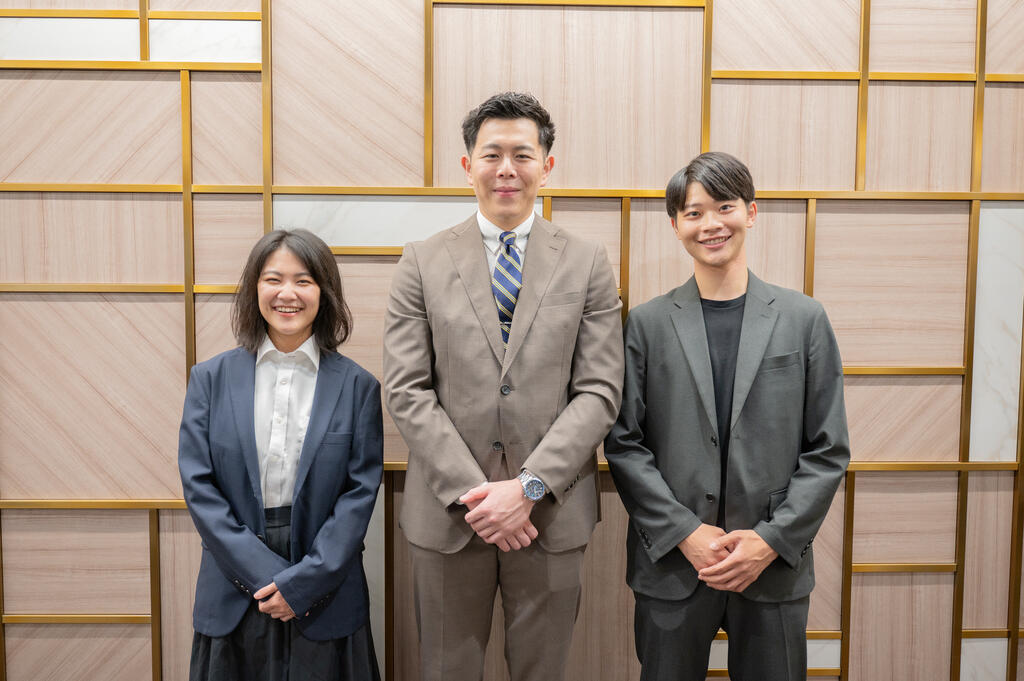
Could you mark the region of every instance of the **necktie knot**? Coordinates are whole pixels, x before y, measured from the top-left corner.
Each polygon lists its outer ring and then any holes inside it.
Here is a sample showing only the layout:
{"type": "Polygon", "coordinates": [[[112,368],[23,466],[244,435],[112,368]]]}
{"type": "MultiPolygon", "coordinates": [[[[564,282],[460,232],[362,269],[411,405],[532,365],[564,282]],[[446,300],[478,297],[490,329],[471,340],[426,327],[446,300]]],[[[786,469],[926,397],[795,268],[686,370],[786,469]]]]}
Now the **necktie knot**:
{"type": "Polygon", "coordinates": [[[505,253],[510,253],[515,244],[516,234],[511,231],[504,232],[500,235],[499,239],[504,248],[505,253]]]}

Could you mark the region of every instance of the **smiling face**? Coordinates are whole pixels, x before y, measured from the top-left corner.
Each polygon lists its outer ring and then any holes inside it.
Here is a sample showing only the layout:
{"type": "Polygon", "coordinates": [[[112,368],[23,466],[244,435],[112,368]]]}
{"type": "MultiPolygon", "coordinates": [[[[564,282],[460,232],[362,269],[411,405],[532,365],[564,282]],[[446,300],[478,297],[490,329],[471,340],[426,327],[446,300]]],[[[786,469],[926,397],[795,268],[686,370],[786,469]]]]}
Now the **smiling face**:
{"type": "Polygon", "coordinates": [[[300,259],[289,249],[282,247],[267,256],[256,287],[259,309],[267,325],[267,333],[277,349],[283,352],[292,352],[312,335],[313,322],[316,318],[320,302],[320,288],[300,259]]]}
{"type": "Polygon", "coordinates": [[[694,260],[695,271],[726,270],[734,268],[746,269],[745,237],[748,230],[753,227],[757,211],[756,203],[752,202],[748,205],[741,199],[717,201],[710,196],[704,186],[698,182],[691,182],[686,188],[683,206],[671,221],[677,237],[694,260]]]}
{"type": "Polygon", "coordinates": [[[525,221],[533,210],[538,191],[546,183],[554,161],[540,145],[538,126],[533,120],[525,118],[513,119],[487,119],[480,127],[471,157],[463,155],[462,162],[468,182],[473,186],[482,215],[503,230],[510,230],[525,221]]]}

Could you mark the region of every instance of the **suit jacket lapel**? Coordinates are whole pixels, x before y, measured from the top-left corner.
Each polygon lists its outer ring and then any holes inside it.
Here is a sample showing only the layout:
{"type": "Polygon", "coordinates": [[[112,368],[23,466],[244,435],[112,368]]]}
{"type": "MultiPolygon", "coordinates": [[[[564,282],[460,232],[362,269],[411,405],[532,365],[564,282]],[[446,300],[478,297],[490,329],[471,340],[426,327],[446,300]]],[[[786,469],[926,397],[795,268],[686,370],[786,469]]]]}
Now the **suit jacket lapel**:
{"type": "Polygon", "coordinates": [[[695,278],[691,277],[685,284],[674,291],[671,298],[678,308],[671,316],[673,324],[695,381],[699,395],[712,430],[717,434],[717,413],[715,408],[713,375],[700,297],[695,278]]]}
{"type": "Polygon", "coordinates": [[[339,354],[321,352],[319,368],[317,376],[309,422],[308,422],[297,468],[293,497],[299,493],[325,434],[340,397],[348,368],[341,362],[339,354]]]}
{"type": "Polygon", "coordinates": [[[250,481],[261,508],[263,504],[258,456],[255,438],[254,417],[255,356],[252,352],[238,352],[232,358],[229,371],[231,403],[244,461],[250,481]]]}
{"type": "Polygon", "coordinates": [[[741,330],[735,375],[733,401],[730,428],[734,428],[748,395],[761,363],[779,312],[771,307],[774,297],[766,285],[750,272],[741,330]]]}
{"type": "Polygon", "coordinates": [[[446,243],[450,255],[480,324],[497,361],[501,362],[505,353],[499,329],[496,304],[491,290],[490,273],[487,269],[487,260],[483,250],[483,241],[475,213],[471,218],[454,228],[446,243]]]}

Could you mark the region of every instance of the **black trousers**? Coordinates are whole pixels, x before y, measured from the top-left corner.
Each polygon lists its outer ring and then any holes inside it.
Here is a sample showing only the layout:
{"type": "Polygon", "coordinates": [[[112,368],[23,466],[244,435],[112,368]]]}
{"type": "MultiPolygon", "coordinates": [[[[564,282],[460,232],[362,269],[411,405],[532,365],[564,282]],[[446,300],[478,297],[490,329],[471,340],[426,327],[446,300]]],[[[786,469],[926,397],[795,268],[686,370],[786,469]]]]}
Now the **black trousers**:
{"type": "Polygon", "coordinates": [[[705,681],[711,644],[720,627],[728,633],[728,668],[731,681],[805,681],[807,665],[806,634],[809,597],[780,603],[762,603],[749,600],[739,594],[714,590],[702,583],[689,598],[677,601],[661,600],[636,593],[635,634],[637,654],[642,666],[641,681],[705,681]]]}

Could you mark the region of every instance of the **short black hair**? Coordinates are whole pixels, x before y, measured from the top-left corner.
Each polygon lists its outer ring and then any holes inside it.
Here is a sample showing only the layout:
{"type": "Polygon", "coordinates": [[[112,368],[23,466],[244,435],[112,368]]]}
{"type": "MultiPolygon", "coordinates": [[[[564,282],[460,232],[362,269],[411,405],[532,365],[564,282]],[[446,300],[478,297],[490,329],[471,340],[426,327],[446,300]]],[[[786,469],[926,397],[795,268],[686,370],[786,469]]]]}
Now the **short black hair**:
{"type": "Polygon", "coordinates": [[[467,114],[462,123],[462,132],[467,154],[472,155],[480,128],[487,119],[513,120],[523,118],[534,121],[538,129],[538,139],[545,155],[549,153],[553,145],[555,136],[555,127],[548,112],[532,94],[509,91],[493,95],[480,105],[467,114]]]}
{"type": "Polygon", "coordinates": [[[313,334],[321,352],[334,351],[351,334],[353,323],[351,313],[344,298],[340,274],[333,254],[325,242],[307,230],[275,230],[263,236],[253,247],[244,266],[235,297],[231,315],[232,329],[238,343],[248,351],[255,353],[267,332],[267,324],[260,311],[257,292],[259,279],[266,261],[272,253],[283,247],[294,254],[308,271],[320,289],[319,309],[313,323],[313,334]]]}
{"type": "Polygon", "coordinates": [[[749,206],[755,199],[755,190],[751,173],[745,164],[730,154],[722,152],[707,152],[697,156],[671,178],[665,191],[666,209],[670,217],[674,219],[684,206],[688,186],[694,182],[700,183],[712,198],[717,201],[741,199],[749,206]]]}

